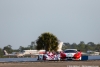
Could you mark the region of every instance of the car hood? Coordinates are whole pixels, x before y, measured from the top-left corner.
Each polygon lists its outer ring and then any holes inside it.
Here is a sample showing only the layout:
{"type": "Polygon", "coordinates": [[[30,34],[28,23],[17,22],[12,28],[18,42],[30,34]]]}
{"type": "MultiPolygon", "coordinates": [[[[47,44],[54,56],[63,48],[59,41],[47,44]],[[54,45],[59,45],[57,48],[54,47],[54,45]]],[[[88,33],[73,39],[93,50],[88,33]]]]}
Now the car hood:
{"type": "Polygon", "coordinates": [[[77,53],[65,53],[66,57],[75,57],[73,56],[77,53]]]}

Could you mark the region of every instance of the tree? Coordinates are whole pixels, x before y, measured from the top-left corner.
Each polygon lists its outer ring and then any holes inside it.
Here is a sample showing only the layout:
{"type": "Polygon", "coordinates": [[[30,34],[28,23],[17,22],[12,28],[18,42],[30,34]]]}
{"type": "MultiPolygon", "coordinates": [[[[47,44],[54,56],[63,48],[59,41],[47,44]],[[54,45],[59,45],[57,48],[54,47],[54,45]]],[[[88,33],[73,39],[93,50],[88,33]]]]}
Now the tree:
{"type": "Polygon", "coordinates": [[[96,50],[100,52],[100,44],[97,44],[96,49],[96,50]]]}
{"type": "Polygon", "coordinates": [[[19,47],[19,51],[28,50],[30,50],[31,49],[29,45],[27,46],[29,47],[25,47],[21,46],[19,47]]]}
{"type": "Polygon", "coordinates": [[[8,53],[12,53],[13,49],[12,51],[12,46],[10,45],[8,45],[6,46],[2,49],[8,51],[8,53]]]}
{"type": "Polygon", "coordinates": [[[87,44],[85,46],[85,52],[88,52],[86,51],[91,50],[91,46],[87,44]]]}
{"type": "Polygon", "coordinates": [[[57,51],[58,47],[58,40],[56,36],[51,33],[47,32],[42,34],[41,34],[38,38],[36,42],[37,43],[36,48],[38,50],[43,49],[47,51],[57,51]]]}
{"type": "Polygon", "coordinates": [[[76,43],[73,43],[71,46],[72,49],[77,49],[78,48],[76,43]]]}
{"type": "Polygon", "coordinates": [[[85,43],[82,41],[81,41],[78,46],[78,49],[82,51],[85,51],[85,43]]]}
{"type": "Polygon", "coordinates": [[[62,50],[64,50],[70,48],[70,43],[63,43],[62,50]]]}
{"type": "Polygon", "coordinates": [[[3,51],[0,47],[0,58],[2,58],[4,54],[3,55],[3,51]]]}
{"type": "Polygon", "coordinates": [[[86,44],[90,46],[90,50],[95,50],[96,46],[93,42],[89,42],[86,44]]]}
{"type": "Polygon", "coordinates": [[[35,41],[31,42],[30,48],[31,47],[32,49],[36,49],[36,42],[35,41]]]}

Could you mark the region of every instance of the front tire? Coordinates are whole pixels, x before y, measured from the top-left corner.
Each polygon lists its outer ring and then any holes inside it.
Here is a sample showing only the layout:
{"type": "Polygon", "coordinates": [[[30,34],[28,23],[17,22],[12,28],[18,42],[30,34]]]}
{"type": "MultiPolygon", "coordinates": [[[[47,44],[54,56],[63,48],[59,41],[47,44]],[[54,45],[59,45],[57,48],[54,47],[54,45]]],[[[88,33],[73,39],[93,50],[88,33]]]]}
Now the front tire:
{"type": "Polygon", "coordinates": [[[38,60],[40,60],[38,55],[37,61],[38,60]]]}

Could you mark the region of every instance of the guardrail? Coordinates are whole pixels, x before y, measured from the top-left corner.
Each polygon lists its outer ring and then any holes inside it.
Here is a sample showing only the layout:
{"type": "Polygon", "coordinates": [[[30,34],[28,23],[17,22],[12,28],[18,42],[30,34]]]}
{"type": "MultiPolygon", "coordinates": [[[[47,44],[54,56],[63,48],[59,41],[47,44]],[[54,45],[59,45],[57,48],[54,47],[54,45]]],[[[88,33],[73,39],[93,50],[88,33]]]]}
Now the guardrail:
{"type": "Polygon", "coordinates": [[[82,60],[100,60],[100,55],[94,55],[92,56],[82,56],[82,60]]]}

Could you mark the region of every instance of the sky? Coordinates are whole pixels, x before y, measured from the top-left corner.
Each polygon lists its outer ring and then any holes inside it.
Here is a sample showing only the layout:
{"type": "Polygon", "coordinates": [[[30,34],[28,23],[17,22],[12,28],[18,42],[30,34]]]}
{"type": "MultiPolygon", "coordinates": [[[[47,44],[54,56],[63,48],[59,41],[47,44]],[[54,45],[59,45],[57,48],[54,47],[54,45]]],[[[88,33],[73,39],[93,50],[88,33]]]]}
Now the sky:
{"type": "Polygon", "coordinates": [[[100,43],[100,6],[100,0],[0,0],[0,48],[3,48],[4,46],[11,45],[13,49],[18,49],[20,45],[26,47],[32,43],[30,42],[37,40],[40,35],[45,32],[49,32],[55,35],[60,41],[64,42],[68,42],[72,44],[73,43],[80,43],[80,41],[84,41],[86,43],[91,42],[98,43],[96,44],[100,43]]]}

